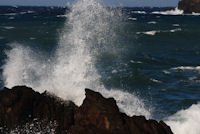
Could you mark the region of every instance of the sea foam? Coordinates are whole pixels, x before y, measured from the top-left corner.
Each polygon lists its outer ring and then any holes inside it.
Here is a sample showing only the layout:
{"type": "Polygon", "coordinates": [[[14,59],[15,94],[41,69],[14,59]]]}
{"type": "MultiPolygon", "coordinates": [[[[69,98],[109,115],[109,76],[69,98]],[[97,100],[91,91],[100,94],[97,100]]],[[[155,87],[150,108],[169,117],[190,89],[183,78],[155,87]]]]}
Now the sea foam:
{"type": "Polygon", "coordinates": [[[149,35],[153,36],[159,33],[170,33],[168,32],[172,33],[177,32],[183,30],[180,28],[175,28],[177,29],[165,30],[155,30],[143,32],[136,32],[136,34],[142,34],[149,35]]]}
{"type": "Polygon", "coordinates": [[[148,119],[151,115],[149,109],[145,107],[143,100],[138,97],[133,93],[126,92],[121,89],[106,89],[100,80],[101,78],[95,66],[97,56],[101,54],[101,52],[107,52],[111,53],[114,48],[114,44],[113,41],[116,40],[114,29],[120,24],[121,12],[104,8],[100,3],[94,0],[78,0],[71,8],[71,12],[66,14],[67,18],[65,25],[60,35],[60,40],[56,49],[55,55],[50,58],[44,59],[42,54],[20,44],[14,43],[10,44],[11,50],[7,52],[7,59],[3,67],[4,85],[10,88],[16,85],[27,85],[40,92],[47,90],[64,99],[74,101],[77,105],[81,105],[85,96],[84,88],[90,88],[101,93],[106,97],[114,97],[116,100],[120,110],[130,115],[145,115],[148,119]]]}
{"type": "Polygon", "coordinates": [[[199,121],[200,123],[200,103],[196,104],[194,104],[190,107],[187,109],[178,111],[177,113],[171,116],[167,119],[166,118],[166,123],[171,127],[172,131],[176,134],[199,134],[200,132],[199,121]]]}
{"type": "Polygon", "coordinates": [[[181,10],[180,10],[176,7],[175,9],[164,11],[156,11],[152,12],[152,14],[156,14],[167,15],[183,15],[183,12],[185,11],[181,10]]]}
{"type": "Polygon", "coordinates": [[[151,21],[146,23],[150,24],[156,24],[158,22],[154,21],[151,21]]]}
{"type": "MultiPolygon", "coordinates": [[[[12,49],[6,52],[7,58],[3,67],[4,85],[10,88],[16,85],[26,85],[32,87],[40,92],[47,90],[65,99],[74,101],[77,105],[80,105],[85,97],[84,88],[90,88],[100,92],[106,97],[114,97],[116,100],[120,110],[130,115],[144,115],[148,118],[151,117],[151,111],[145,107],[144,101],[133,93],[126,92],[121,89],[106,89],[100,79],[101,77],[95,67],[95,62],[97,55],[97,51],[99,54],[102,50],[106,50],[113,47],[108,46],[113,44],[112,41],[116,39],[113,27],[118,27],[119,19],[115,16],[118,14],[106,9],[99,3],[94,0],[80,0],[73,5],[69,14],[66,14],[67,18],[63,31],[60,35],[60,40],[54,56],[45,59],[41,53],[33,51],[30,47],[26,47],[22,44],[14,43],[8,44],[12,49]],[[98,44],[94,47],[94,43],[98,44]]],[[[200,103],[193,105],[187,109],[179,111],[165,120],[175,134],[199,134],[200,132],[199,126],[200,118],[200,103]]],[[[178,67],[173,69],[199,70],[199,66],[195,67],[178,67]]],[[[155,34],[155,31],[147,31],[150,35],[155,34]]],[[[152,79],[155,83],[159,80],[152,79]]],[[[171,72],[163,72],[168,74],[171,72]]]]}
{"type": "Polygon", "coordinates": [[[193,12],[190,14],[184,14],[184,11],[179,9],[178,8],[177,6],[175,9],[164,11],[156,11],[152,12],[152,14],[156,14],[167,15],[188,15],[199,16],[200,14],[200,13],[197,13],[193,12]]]}
{"type": "Polygon", "coordinates": [[[200,66],[181,66],[172,68],[170,69],[174,70],[187,70],[196,71],[200,71],[200,66]]]}
{"type": "Polygon", "coordinates": [[[137,34],[141,34],[152,35],[152,36],[158,33],[160,33],[160,31],[153,31],[155,30],[152,31],[140,32],[135,33],[137,34]]]}
{"type": "Polygon", "coordinates": [[[146,14],[146,12],[144,11],[132,11],[132,13],[139,14],[146,14]]]}

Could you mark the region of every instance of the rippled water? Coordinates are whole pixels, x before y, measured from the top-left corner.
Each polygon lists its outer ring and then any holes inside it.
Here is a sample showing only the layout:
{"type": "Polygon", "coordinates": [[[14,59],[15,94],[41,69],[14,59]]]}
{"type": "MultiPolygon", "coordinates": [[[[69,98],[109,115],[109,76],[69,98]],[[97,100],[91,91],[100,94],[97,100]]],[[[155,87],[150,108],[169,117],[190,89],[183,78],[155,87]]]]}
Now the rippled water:
{"type": "Polygon", "coordinates": [[[199,110],[200,90],[199,92],[200,82],[200,44],[200,26],[199,28],[200,18],[198,15],[182,15],[180,11],[160,12],[161,9],[155,8],[151,9],[145,8],[128,8],[116,9],[104,8],[98,3],[92,0],[88,0],[87,3],[83,0],[73,6],[70,12],[68,9],[66,14],[63,8],[23,8],[16,9],[12,6],[7,12],[4,8],[0,7],[0,58],[1,70],[0,79],[1,87],[6,86],[11,87],[17,84],[24,84],[33,87],[39,91],[49,90],[66,99],[72,99],[79,105],[84,97],[84,88],[92,88],[100,92],[106,96],[112,96],[116,98],[120,109],[130,115],[135,114],[139,115],[142,114],[148,117],[167,120],[169,124],[177,134],[182,134],[188,132],[181,127],[194,130],[193,134],[199,134],[198,127],[190,126],[191,123],[199,123],[200,119],[196,118],[200,116],[199,110]]]}

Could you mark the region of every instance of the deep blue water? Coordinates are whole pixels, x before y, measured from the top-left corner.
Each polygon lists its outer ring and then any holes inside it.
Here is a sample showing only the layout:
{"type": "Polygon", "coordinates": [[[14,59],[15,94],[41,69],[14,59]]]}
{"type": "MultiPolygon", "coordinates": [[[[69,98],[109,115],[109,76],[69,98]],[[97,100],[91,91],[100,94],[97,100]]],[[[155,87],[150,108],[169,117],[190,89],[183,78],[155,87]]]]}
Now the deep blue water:
{"type": "MultiPolygon", "coordinates": [[[[194,104],[200,101],[200,25],[200,16],[184,15],[170,15],[152,14],[153,11],[165,10],[161,8],[122,8],[124,18],[120,28],[117,31],[116,56],[106,52],[97,57],[96,64],[96,68],[101,76],[101,80],[105,87],[109,89],[114,88],[122,89],[136,94],[144,100],[146,106],[152,108],[153,110],[152,116],[157,119],[162,119],[173,114],[181,109],[185,109],[194,104]],[[137,13],[133,11],[146,11],[142,13],[137,13]]],[[[42,53],[48,57],[51,57],[54,52],[59,40],[59,34],[64,26],[64,23],[67,18],[60,15],[64,15],[66,9],[62,8],[48,7],[42,7],[38,8],[34,7],[0,7],[0,87],[4,87],[4,79],[2,75],[3,67],[7,59],[6,52],[12,48],[8,44],[15,42],[28,46],[38,53],[42,53]]]]}

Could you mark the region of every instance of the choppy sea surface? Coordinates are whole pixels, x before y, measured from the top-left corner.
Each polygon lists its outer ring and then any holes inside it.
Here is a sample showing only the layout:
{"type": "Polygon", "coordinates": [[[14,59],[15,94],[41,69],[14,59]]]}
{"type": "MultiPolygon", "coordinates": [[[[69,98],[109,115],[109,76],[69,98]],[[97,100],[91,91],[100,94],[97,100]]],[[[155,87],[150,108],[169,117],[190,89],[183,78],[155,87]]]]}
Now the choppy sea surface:
{"type": "Polygon", "coordinates": [[[86,0],[75,3],[70,9],[61,7],[0,7],[0,88],[6,86],[10,88],[16,85],[25,85],[30,86],[41,92],[47,90],[65,99],[72,99],[77,105],[81,104],[84,97],[84,88],[91,88],[102,93],[105,97],[115,97],[121,110],[129,115],[144,115],[148,118],[153,118],[159,120],[165,120],[172,129],[175,134],[200,134],[200,129],[198,126],[200,122],[200,83],[200,16],[197,14],[183,15],[181,11],[168,8],[106,8],[97,2],[92,0],[86,0]]]}

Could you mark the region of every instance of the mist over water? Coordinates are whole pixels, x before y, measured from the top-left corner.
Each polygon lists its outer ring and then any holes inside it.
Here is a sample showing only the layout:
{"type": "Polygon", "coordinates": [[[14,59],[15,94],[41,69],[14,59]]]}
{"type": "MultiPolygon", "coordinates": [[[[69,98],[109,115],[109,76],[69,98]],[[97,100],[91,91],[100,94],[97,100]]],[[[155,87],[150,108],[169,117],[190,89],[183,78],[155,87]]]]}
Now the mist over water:
{"type": "Polygon", "coordinates": [[[111,53],[115,47],[114,40],[116,40],[114,30],[120,25],[121,12],[118,10],[105,9],[100,3],[94,0],[80,0],[73,5],[69,14],[67,14],[67,20],[60,36],[60,40],[56,49],[55,56],[49,59],[41,59],[42,56],[28,48],[24,47],[19,44],[9,44],[13,48],[7,52],[7,58],[6,63],[3,67],[3,75],[5,82],[5,86],[10,88],[16,85],[27,85],[40,92],[47,90],[64,99],[74,101],[77,105],[81,105],[85,95],[84,89],[89,88],[101,92],[106,97],[113,97],[116,99],[117,103],[121,110],[129,115],[145,115],[148,119],[150,116],[150,110],[145,108],[144,102],[132,93],[124,92],[123,89],[109,89],[108,91],[100,81],[101,77],[96,69],[95,65],[97,56],[106,51],[111,53]]]}

